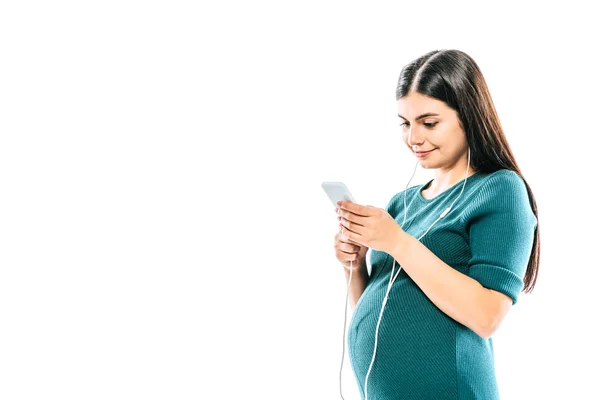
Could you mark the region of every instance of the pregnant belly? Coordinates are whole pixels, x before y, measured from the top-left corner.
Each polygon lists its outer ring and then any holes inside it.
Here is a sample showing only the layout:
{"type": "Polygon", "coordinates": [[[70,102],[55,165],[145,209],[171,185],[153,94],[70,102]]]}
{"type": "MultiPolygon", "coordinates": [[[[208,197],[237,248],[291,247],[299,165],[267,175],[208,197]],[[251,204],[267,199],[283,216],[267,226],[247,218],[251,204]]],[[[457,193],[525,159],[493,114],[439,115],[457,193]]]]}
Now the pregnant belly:
{"type": "MultiPolygon", "coordinates": [[[[411,279],[407,278],[394,282],[382,316],[377,337],[377,346],[374,363],[369,376],[368,386],[370,399],[377,399],[371,396],[372,390],[379,393],[395,393],[394,398],[403,398],[397,394],[403,392],[407,397],[420,393],[416,398],[432,398],[457,393],[456,372],[456,333],[457,323],[437,308],[411,279]]],[[[374,352],[376,328],[389,277],[371,283],[358,303],[348,329],[348,349],[350,361],[360,388],[364,389],[364,382],[374,352]]]]}

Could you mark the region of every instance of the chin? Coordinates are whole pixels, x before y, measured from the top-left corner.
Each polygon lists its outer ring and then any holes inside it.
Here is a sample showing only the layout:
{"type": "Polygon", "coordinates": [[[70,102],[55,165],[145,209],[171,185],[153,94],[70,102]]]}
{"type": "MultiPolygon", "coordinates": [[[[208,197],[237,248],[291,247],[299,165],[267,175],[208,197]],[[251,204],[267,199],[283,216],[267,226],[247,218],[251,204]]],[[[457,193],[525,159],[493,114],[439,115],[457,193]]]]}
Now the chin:
{"type": "Polygon", "coordinates": [[[426,169],[433,169],[438,168],[430,161],[426,160],[422,160],[418,159],[418,160],[420,164],[421,168],[426,169]]]}

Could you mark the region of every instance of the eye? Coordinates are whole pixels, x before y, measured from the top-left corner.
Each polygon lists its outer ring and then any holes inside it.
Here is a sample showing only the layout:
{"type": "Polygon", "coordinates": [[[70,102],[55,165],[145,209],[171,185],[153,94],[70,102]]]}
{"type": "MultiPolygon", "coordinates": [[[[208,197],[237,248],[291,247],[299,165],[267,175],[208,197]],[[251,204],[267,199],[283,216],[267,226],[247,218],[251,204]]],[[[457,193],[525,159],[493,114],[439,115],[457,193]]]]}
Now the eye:
{"type": "MultiPolygon", "coordinates": [[[[433,122],[435,123],[424,123],[424,124],[427,128],[431,129],[437,125],[437,122],[433,122]]],[[[401,127],[405,125],[408,125],[408,123],[406,122],[403,123],[398,126],[402,126],[401,127]]]]}

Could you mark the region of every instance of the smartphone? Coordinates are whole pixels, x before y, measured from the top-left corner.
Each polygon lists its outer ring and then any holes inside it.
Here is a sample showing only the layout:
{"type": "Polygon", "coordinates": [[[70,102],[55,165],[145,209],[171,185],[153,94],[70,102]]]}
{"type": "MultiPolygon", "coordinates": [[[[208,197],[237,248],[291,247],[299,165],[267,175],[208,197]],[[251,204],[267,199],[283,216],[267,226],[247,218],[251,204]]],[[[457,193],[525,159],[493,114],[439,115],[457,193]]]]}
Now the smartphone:
{"type": "Polygon", "coordinates": [[[331,182],[323,182],[322,186],[324,190],[336,208],[338,207],[337,202],[342,200],[349,201],[356,203],[354,198],[344,183],[335,181],[331,182]]]}

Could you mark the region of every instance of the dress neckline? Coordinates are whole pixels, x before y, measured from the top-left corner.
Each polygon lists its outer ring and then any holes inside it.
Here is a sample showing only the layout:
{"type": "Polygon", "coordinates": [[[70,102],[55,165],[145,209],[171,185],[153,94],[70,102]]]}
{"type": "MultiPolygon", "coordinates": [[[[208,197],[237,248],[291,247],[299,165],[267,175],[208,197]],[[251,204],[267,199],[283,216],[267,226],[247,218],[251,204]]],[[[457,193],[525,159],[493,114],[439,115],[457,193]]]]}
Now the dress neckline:
{"type": "Polygon", "coordinates": [[[417,196],[421,201],[428,203],[432,202],[444,197],[456,187],[459,185],[463,186],[462,185],[465,180],[469,181],[473,177],[481,175],[479,172],[475,172],[475,173],[467,177],[462,179],[450,187],[446,189],[432,198],[428,199],[423,196],[422,191],[425,187],[429,186],[434,179],[433,178],[424,184],[419,186],[417,196]]]}

